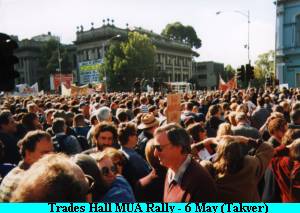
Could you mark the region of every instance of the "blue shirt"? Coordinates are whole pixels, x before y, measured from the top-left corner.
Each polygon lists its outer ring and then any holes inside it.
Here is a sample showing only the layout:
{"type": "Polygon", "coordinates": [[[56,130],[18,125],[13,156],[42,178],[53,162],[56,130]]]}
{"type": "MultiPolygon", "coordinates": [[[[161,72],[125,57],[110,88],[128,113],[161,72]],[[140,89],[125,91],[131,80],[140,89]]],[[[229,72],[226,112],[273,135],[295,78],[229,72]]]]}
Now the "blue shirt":
{"type": "Polygon", "coordinates": [[[112,184],[110,188],[103,198],[100,202],[136,202],[132,188],[123,176],[117,176],[115,181],[112,184]]]}

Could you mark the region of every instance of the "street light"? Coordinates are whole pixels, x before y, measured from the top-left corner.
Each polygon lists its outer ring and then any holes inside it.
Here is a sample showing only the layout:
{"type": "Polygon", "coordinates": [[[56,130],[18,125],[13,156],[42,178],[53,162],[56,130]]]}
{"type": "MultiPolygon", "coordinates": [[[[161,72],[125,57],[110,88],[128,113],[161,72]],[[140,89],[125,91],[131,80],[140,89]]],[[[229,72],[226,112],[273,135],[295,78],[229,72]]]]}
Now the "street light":
{"type": "MultiPolygon", "coordinates": [[[[248,39],[247,43],[248,57],[249,64],[251,64],[250,55],[250,22],[251,24],[250,19],[250,12],[249,10],[246,12],[241,11],[237,10],[232,11],[236,13],[237,13],[247,18],[248,26],[248,39]]],[[[224,13],[224,11],[218,11],[217,10],[216,15],[221,15],[219,14],[224,13]]]]}
{"type": "Polygon", "coordinates": [[[62,82],[62,72],[61,67],[62,69],[61,64],[62,60],[60,52],[60,38],[59,36],[58,47],[58,63],[59,67],[60,79],[60,84],[59,88],[63,89],[61,88],[62,84],[61,86],[62,82]]]}
{"type": "MultiPolygon", "coordinates": [[[[102,64],[104,61],[105,51],[105,47],[109,42],[110,41],[113,39],[118,38],[119,38],[122,36],[119,34],[116,35],[110,38],[103,42],[102,47],[102,64]]],[[[104,71],[104,75],[105,89],[106,94],[107,92],[107,74],[105,69],[104,71]]]]}

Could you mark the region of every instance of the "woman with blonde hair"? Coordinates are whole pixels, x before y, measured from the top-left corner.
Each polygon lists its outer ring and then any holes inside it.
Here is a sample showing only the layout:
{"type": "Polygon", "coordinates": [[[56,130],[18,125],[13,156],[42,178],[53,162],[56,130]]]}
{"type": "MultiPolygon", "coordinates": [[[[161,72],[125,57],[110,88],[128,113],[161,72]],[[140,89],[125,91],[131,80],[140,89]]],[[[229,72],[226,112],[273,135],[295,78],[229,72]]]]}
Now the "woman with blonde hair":
{"type": "Polygon", "coordinates": [[[221,136],[227,135],[231,135],[233,134],[231,128],[231,124],[229,123],[224,123],[220,124],[217,132],[217,136],[215,137],[220,138],[221,138],[221,136]]]}

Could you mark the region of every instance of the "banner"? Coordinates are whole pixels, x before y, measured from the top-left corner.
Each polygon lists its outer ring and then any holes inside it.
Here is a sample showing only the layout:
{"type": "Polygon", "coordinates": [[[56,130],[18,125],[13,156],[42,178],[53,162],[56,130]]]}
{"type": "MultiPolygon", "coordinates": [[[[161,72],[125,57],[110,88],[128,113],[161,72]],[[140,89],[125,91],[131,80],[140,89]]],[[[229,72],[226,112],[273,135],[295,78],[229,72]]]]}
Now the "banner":
{"type": "Polygon", "coordinates": [[[73,96],[85,96],[90,94],[89,91],[88,85],[85,85],[80,87],[72,85],[71,86],[70,95],[73,96]]]}
{"type": "Polygon", "coordinates": [[[73,83],[73,74],[52,74],[50,77],[50,82],[51,90],[59,91],[57,90],[59,90],[59,86],[62,82],[65,86],[65,87],[69,89],[70,88],[72,83],[73,83]]]}
{"type": "Polygon", "coordinates": [[[167,99],[167,122],[169,123],[173,122],[178,123],[180,122],[181,110],[181,95],[179,94],[168,94],[167,99]]]}
{"type": "Polygon", "coordinates": [[[99,72],[100,66],[103,62],[102,58],[97,60],[93,60],[81,62],[79,64],[79,83],[81,84],[98,83],[100,79],[99,79],[100,77],[99,72]]]}
{"type": "Polygon", "coordinates": [[[61,84],[61,95],[64,96],[70,96],[71,94],[71,88],[67,89],[69,88],[65,88],[67,87],[63,84],[61,84]]]}
{"type": "Polygon", "coordinates": [[[39,95],[38,83],[37,82],[35,83],[31,86],[30,86],[26,84],[22,84],[16,85],[16,92],[14,92],[14,95],[19,96],[24,96],[39,95]]]}

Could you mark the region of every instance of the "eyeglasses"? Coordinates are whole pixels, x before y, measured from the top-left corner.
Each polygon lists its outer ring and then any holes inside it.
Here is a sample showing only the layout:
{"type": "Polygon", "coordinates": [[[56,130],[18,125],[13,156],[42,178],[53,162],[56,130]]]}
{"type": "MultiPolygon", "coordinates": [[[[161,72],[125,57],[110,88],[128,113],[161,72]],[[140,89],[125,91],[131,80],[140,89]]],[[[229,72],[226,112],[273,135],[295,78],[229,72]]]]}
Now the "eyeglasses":
{"type": "Polygon", "coordinates": [[[89,188],[88,189],[87,194],[92,193],[94,191],[95,185],[95,181],[93,177],[89,175],[86,175],[85,173],[85,177],[88,183],[89,188]]]}
{"type": "Polygon", "coordinates": [[[169,145],[171,145],[170,142],[169,144],[159,145],[153,145],[154,149],[155,149],[159,152],[162,152],[164,148],[165,148],[169,145]]]}
{"type": "Polygon", "coordinates": [[[117,173],[117,169],[115,165],[111,166],[110,168],[108,167],[102,167],[100,171],[101,171],[102,175],[107,176],[108,176],[111,171],[114,175],[115,174],[117,173]]]}

